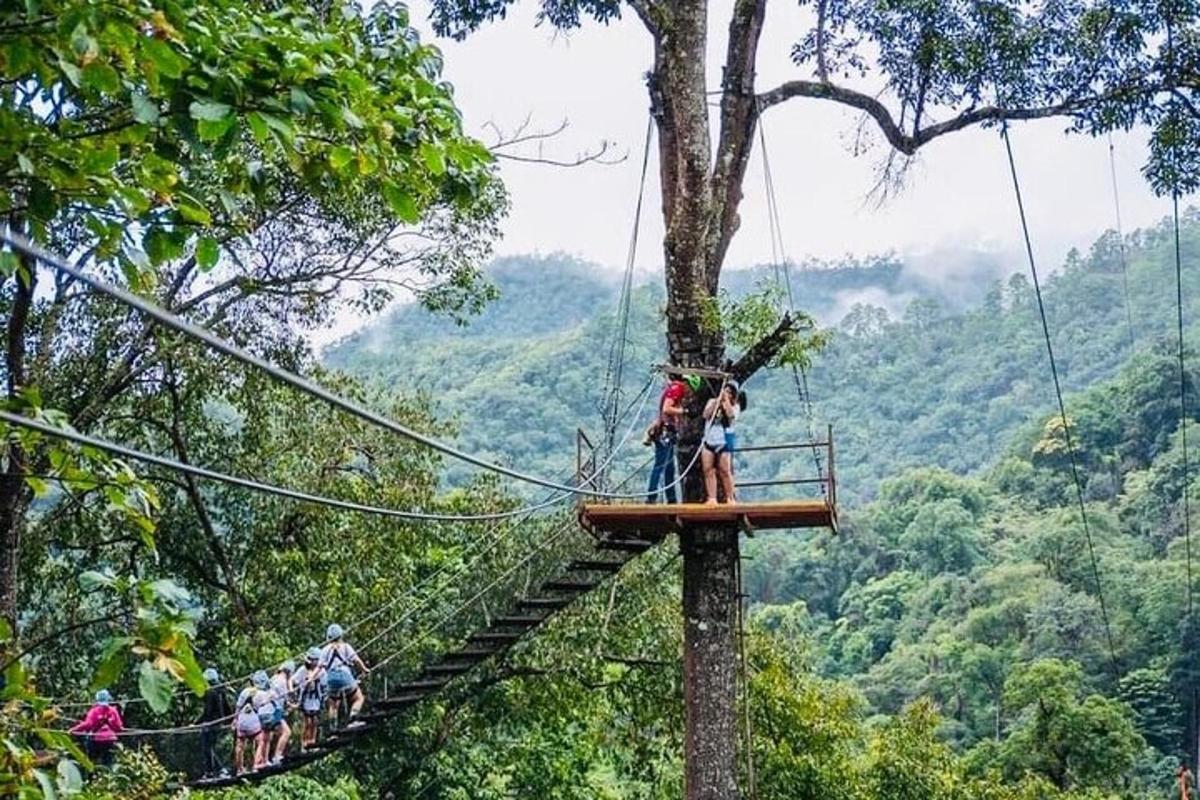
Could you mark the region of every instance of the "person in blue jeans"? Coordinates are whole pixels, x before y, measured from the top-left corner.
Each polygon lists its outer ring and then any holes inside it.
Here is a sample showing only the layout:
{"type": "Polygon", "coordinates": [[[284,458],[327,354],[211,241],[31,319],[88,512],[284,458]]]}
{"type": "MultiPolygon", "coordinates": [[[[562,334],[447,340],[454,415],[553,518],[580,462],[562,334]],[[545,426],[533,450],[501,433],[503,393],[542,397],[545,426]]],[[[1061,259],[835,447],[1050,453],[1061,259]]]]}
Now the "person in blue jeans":
{"type": "Polygon", "coordinates": [[[663,485],[667,503],[677,503],[675,448],[679,423],[685,413],[684,403],[690,393],[698,391],[702,384],[701,377],[694,375],[672,376],[660,398],[658,416],[647,432],[647,441],[654,446],[654,462],[650,477],[647,498],[648,503],[658,503],[659,487],[663,485]]]}

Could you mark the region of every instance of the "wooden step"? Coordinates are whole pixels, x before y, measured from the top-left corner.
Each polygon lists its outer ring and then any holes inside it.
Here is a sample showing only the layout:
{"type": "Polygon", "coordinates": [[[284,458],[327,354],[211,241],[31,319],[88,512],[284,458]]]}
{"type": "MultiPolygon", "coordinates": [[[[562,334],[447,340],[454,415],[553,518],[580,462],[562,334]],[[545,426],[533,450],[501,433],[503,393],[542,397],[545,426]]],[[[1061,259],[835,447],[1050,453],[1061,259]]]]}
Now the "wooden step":
{"type": "Polygon", "coordinates": [[[466,648],[462,650],[449,652],[443,656],[443,662],[458,661],[477,661],[484,660],[500,651],[495,648],[484,648],[466,648]]]}
{"type": "Polygon", "coordinates": [[[638,539],[605,539],[596,543],[597,549],[604,550],[611,550],[633,552],[643,552],[654,546],[654,542],[648,540],[638,539]]]}
{"type": "Polygon", "coordinates": [[[542,590],[550,592],[568,592],[583,593],[591,590],[598,586],[597,582],[583,581],[553,580],[542,583],[542,590]]]}
{"type": "Polygon", "coordinates": [[[493,620],[493,624],[497,626],[511,626],[532,627],[537,625],[544,621],[544,617],[540,616],[531,616],[512,615],[508,616],[498,617],[493,620]]]}
{"type": "Polygon", "coordinates": [[[469,641],[480,643],[488,642],[495,643],[511,643],[516,641],[522,637],[522,633],[486,631],[474,634],[469,637],[469,641]]]}
{"type": "Polygon", "coordinates": [[[462,674],[469,671],[473,668],[473,664],[459,662],[461,663],[443,663],[428,665],[423,668],[423,673],[430,675],[455,675],[462,674]]]}
{"type": "Polygon", "coordinates": [[[556,610],[564,608],[571,603],[571,599],[555,598],[527,598],[518,601],[517,606],[523,609],[541,609],[556,610]]]}
{"type": "Polygon", "coordinates": [[[385,711],[390,711],[394,713],[398,710],[414,705],[426,699],[431,694],[427,691],[413,692],[393,696],[375,701],[373,705],[385,711]]]}
{"type": "Polygon", "coordinates": [[[625,565],[621,562],[617,562],[601,560],[576,560],[569,563],[567,567],[568,571],[577,572],[597,572],[616,573],[625,565]]]}
{"type": "Polygon", "coordinates": [[[429,693],[439,690],[449,681],[445,678],[432,680],[420,680],[404,683],[396,684],[390,689],[400,695],[409,694],[429,693]]]}

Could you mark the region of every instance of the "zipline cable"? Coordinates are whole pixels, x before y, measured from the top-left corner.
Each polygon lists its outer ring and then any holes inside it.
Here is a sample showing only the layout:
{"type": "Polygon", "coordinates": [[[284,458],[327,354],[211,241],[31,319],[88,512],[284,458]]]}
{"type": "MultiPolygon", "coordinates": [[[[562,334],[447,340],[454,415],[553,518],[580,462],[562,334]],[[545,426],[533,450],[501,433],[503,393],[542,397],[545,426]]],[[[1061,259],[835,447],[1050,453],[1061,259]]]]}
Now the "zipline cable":
{"type": "Polygon", "coordinates": [[[1015,160],[1009,134],[1007,122],[1003,122],[1000,134],[1004,142],[1028,261],[1030,268],[1059,411],[1069,456],[1073,481],[1094,580],[1111,661],[1115,676],[1120,675],[1098,563],[1085,504],[1079,472],[1077,456],[1065,407],[1060,379],[1055,358],[1038,274],[1015,160]]]}
{"type": "Polygon", "coordinates": [[[90,447],[123,457],[203,479],[227,484],[262,493],[343,510],[409,520],[448,522],[486,521],[513,517],[559,504],[566,497],[565,493],[556,493],[551,499],[509,511],[474,514],[447,514],[389,508],[354,502],[282,487],[232,475],[133,449],[119,444],[40,421],[0,409],[0,421],[83,446],[90,447]]]}
{"type": "Polygon", "coordinates": [[[621,398],[632,298],[633,275],[636,262],[643,205],[646,186],[654,120],[653,115],[648,115],[637,197],[634,210],[632,229],[619,299],[617,329],[610,347],[606,378],[604,416],[606,446],[611,452],[617,426],[616,416],[621,398]]]}
{"type": "Polygon", "coordinates": [[[1123,293],[1129,339],[1131,351],[1136,350],[1136,340],[1132,312],[1131,297],[1129,287],[1125,238],[1123,232],[1123,228],[1118,179],[1115,161],[1115,149],[1111,131],[1107,138],[1108,144],[1110,172],[1118,243],[1118,255],[1122,276],[1123,293]]]}
{"type": "MultiPolygon", "coordinates": [[[[788,313],[795,315],[795,304],[790,272],[790,260],[787,255],[782,234],[782,224],[777,193],[775,189],[761,106],[759,112],[758,129],[764,176],[764,186],[767,200],[769,232],[774,266],[774,273],[777,289],[781,286],[781,272],[783,277],[782,285],[786,295],[788,313]]],[[[805,409],[807,427],[810,441],[817,441],[815,410],[809,388],[808,373],[805,367],[792,363],[790,367],[792,381],[805,409]]],[[[812,455],[822,496],[828,503],[829,491],[825,480],[823,461],[817,447],[812,447],[812,455]]]]}
{"type": "MultiPolygon", "coordinates": [[[[257,492],[348,511],[416,521],[443,522],[475,522],[506,519],[554,506],[566,499],[567,492],[558,492],[540,502],[505,511],[470,514],[451,514],[390,508],[354,502],[292,489],[232,475],[142,451],[72,430],[57,427],[47,423],[0,409],[0,421],[83,446],[88,446],[123,457],[203,479],[224,483],[257,492]]],[[[639,394],[643,406],[623,439],[622,447],[637,427],[637,421],[650,395],[648,391],[653,381],[649,381],[639,394]]],[[[609,455],[610,460],[615,457],[615,452],[609,455]]]]}
{"type": "Polygon", "coordinates": [[[26,237],[6,227],[0,231],[0,240],[14,249],[147,316],[167,328],[199,341],[242,364],[261,370],[276,380],[371,424],[423,445],[452,458],[513,479],[566,493],[614,499],[629,499],[640,497],[642,493],[614,494],[560,482],[523,472],[489,461],[431,437],[333,392],[313,381],[269,362],[221,338],[210,331],[128,291],[87,273],[29,241],[26,237]]]}
{"type": "Polygon", "coordinates": [[[1177,311],[1176,318],[1178,342],[1177,356],[1178,360],[1181,448],[1183,467],[1183,488],[1182,492],[1186,571],[1187,577],[1186,597],[1189,623],[1193,614],[1193,581],[1189,491],[1191,478],[1188,444],[1187,383],[1185,360],[1184,320],[1183,313],[1183,289],[1179,215],[1177,191],[1173,191],[1172,199],[1177,311]]]}
{"type": "MultiPolygon", "coordinates": [[[[1176,317],[1178,344],[1177,352],[1179,380],[1179,418],[1184,478],[1182,491],[1185,551],[1187,616],[1183,645],[1185,651],[1195,644],[1188,640],[1194,638],[1193,581],[1190,514],[1190,467],[1187,432],[1187,383],[1183,310],[1182,252],[1180,230],[1178,173],[1178,161],[1172,151],[1171,188],[1173,236],[1176,289],[1176,317]]],[[[1177,67],[1175,55],[1173,5],[1168,4],[1164,19],[1166,30],[1166,68],[1169,87],[1172,91],[1169,114],[1178,115],[1178,101],[1174,95],[1177,67]]],[[[1195,755],[1196,774],[1200,774],[1200,701],[1194,675],[1191,695],[1191,722],[1195,737],[1194,746],[1188,756],[1195,755]]]]}

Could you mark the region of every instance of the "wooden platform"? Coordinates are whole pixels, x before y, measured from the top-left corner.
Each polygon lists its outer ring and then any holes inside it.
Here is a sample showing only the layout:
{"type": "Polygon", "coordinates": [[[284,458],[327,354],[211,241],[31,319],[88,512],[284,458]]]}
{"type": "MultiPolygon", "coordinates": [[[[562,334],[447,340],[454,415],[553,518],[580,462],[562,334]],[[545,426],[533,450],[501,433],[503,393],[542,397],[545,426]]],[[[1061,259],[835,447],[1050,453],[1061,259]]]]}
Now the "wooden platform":
{"type": "Polygon", "coordinates": [[[580,506],[579,519],[584,526],[606,533],[633,534],[660,536],[698,525],[728,524],[750,531],[773,529],[824,527],[836,529],[836,511],[821,498],[778,502],[751,502],[715,505],[691,503],[677,504],[585,503],[580,506]]]}

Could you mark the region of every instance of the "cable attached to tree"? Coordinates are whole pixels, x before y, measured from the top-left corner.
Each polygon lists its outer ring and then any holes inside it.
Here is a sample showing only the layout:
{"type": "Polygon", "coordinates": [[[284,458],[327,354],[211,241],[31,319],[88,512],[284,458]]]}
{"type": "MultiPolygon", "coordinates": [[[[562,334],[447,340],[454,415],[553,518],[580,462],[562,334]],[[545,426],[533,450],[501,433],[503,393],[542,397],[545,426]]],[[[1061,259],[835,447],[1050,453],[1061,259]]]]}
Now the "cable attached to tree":
{"type": "MultiPolygon", "coordinates": [[[[759,107],[758,129],[764,176],[764,185],[767,203],[769,232],[772,254],[774,276],[777,290],[783,291],[786,297],[788,313],[795,314],[794,296],[790,274],[790,261],[786,253],[782,232],[782,225],[777,194],[775,189],[764,125],[759,107]]],[[[807,368],[791,363],[790,368],[793,385],[804,408],[810,442],[815,442],[817,438],[814,407],[809,389],[807,368]]],[[[812,447],[812,454],[822,498],[829,502],[828,486],[825,480],[823,461],[818,448],[812,447]]]]}
{"type": "Polygon", "coordinates": [[[1057,401],[1068,451],[1073,481],[1098,599],[1111,662],[1115,677],[1120,675],[1102,583],[1079,473],[1078,460],[1067,415],[1041,288],[1030,236],[1017,169],[1006,121],[1001,128],[1001,134],[1006,150],[1025,247],[1034,286],[1041,324],[1057,401]]]}
{"type": "Polygon", "coordinates": [[[1118,255],[1122,276],[1122,283],[1127,325],[1131,352],[1136,349],[1136,339],[1132,313],[1131,295],[1129,289],[1126,247],[1124,238],[1119,189],[1115,159],[1115,150],[1111,132],[1107,138],[1108,143],[1110,174],[1114,206],[1116,229],[1118,240],[1118,255]]]}
{"type": "Polygon", "coordinates": [[[604,403],[605,446],[610,453],[613,449],[617,426],[617,415],[621,401],[631,305],[633,278],[638,244],[654,122],[653,116],[648,116],[637,196],[633,216],[632,229],[618,303],[617,326],[610,347],[606,375],[604,403]]]}

